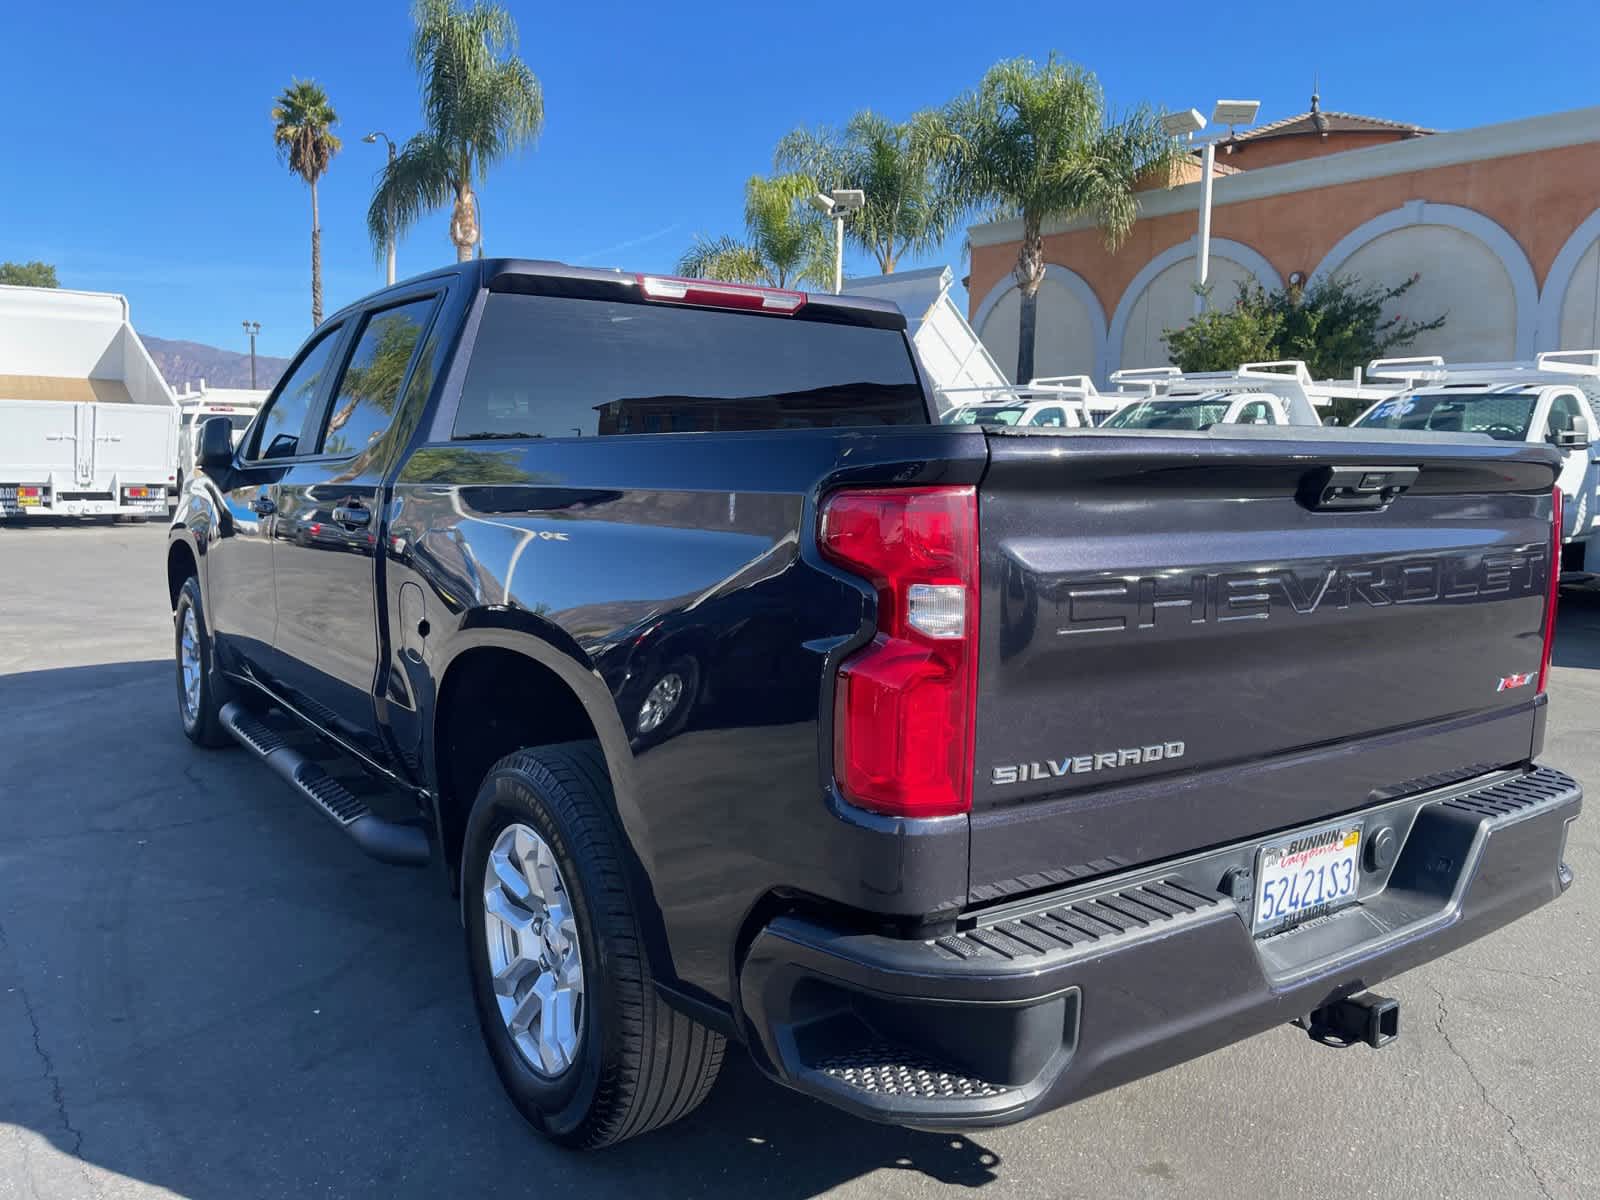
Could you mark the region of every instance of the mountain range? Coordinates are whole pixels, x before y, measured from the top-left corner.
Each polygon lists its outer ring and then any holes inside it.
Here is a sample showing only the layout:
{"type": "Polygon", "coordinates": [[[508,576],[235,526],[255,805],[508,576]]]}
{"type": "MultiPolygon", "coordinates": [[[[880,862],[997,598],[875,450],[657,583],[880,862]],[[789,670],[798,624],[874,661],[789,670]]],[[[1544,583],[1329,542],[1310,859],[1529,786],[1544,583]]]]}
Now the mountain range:
{"type": "MultiPolygon", "coordinates": [[[[176,391],[181,392],[197,387],[202,378],[210,388],[251,388],[250,355],[190,341],[165,339],[141,334],[141,340],[169,385],[176,391]]],[[[257,355],[255,388],[271,389],[290,362],[287,358],[257,355]]]]}

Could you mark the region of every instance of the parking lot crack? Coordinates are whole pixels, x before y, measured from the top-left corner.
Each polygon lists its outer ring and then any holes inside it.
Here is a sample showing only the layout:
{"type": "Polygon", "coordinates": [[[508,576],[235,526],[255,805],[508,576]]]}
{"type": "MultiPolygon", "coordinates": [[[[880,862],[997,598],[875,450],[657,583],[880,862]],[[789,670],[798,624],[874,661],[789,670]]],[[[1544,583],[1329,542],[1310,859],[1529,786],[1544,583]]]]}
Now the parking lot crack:
{"type": "Polygon", "coordinates": [[[1553,1195],[1543,1174],[1522,1138],[1516,1117],[1495,1102],[1473,1064],[1456,1044],[1446,1025],[1448,1014],[1446,999],[1441,989],[1429,985],[1437,1000],[1435,1027],[1446,1047],[1461,1063],[1478,1091],[1484,1105],[1504,1121],[1506,1131],[1527,1170],[1536,1183],[1542,1195],[1553,1200],[1553,1195]]]}
{"type": "MultiPolygon", "coordinates": [[[[97,1195],[101,1194],[101,1189],[83,1165],[81,1155],[84,1134],[73,1122],[67,1107],[63,1088],[52,1056],[45,1046],[35,1005],[22,977],[20,966],[13,953],[4,926],[0,924],[0,954],[9,960],[15,970],[16,990],[30,1028],[32,1045],[41,1067],[41,1076],[48,1085],[51,1103],[67,1143],[65,1148],[78,1164],[92,1193],[97,1195]]],[[[37,1191],[31,1178],[31,1163],[28,1168],[30,1190],[37,1191]]]]}
{"type": "MultiPolygon", "coordinates": [[[[83,1135],[73,1124],[67,1109],[61,1083],[52,1058],[43,1043],[36,1009],[18,970],[17,993],[30,1026],[33,1049],[41,1064],[43,1077],[49,1086],[52,1101],[64,1132],[71,1140],[70,1151],[76,1158],[81,1150],[83,1135]]],[[[10,945],[3,926],[0,926],[0,950],[11,958],[10,945]]]]}

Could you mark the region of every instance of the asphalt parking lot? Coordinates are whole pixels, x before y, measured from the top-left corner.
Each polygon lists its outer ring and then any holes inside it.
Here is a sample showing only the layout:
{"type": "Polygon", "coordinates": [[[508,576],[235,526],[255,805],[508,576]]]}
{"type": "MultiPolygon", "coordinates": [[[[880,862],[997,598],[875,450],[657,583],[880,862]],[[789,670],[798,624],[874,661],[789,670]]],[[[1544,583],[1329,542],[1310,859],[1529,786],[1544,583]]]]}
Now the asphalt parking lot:
{"type": "MultiPolygon", "coordinates": [[[[977,1190],[990,1197],[1579,1197],[1600,1189],[1600,1018],[1595,1017],[1600,818],[1591,806],[1568,850],[1579,881],[1562,902],[1382,989],[1402,1000],[1403,1037],[1385,1051],[1322,1049],[1289,1027],[1021,1126],[954,1137],[867,1126],[768,1083],[735,1052],[709,1102],[683,1124],[609,1152],[581,1157],[542,1145],[503,1100],[473,1024],[455,912],[436,876],[372,864],[244,754],[195,750],[176,725],[160,526],[0,528],[0,1191],[7,1197],[619,1196],[806,1197],[930,1196],[977,1190]]],[[[1563,599],[1546,757],[1600,795],[1600,594],[1563,599]]]]}

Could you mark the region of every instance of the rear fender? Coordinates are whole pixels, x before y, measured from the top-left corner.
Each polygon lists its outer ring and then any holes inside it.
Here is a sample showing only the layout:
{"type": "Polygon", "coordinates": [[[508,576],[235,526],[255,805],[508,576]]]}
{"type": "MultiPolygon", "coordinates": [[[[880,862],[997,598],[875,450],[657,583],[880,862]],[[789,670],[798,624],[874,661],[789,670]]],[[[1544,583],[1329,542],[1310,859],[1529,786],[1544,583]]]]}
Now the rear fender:
{"type": "MultiPolygon", "coordinates": [[[[629,883],[651,957],[652,968],[658,978],[673,978],[665,933],[653,888],[654,862],[641,814],[632,753],[613,697],[576,643],[560,628],[524,610],[478,609],[467,614],[444,656],[433,665],[433,679],[439,683],[447,678],[452,664],[470,650],[493,647],[512,651],[552,671],[571,692],[586,713],[602,748],[611,782],[615,815],[624,840],[625,859],[630,863],[629,883]]],[[[425,725],[424,759],[428,789],[437,796],[441,793],[436,749],[439,720],[436,691],[427,699],[434,712],[425,725]]],[[[440,807],[435,804],[435,837],[444,845],[440,807]]]]}

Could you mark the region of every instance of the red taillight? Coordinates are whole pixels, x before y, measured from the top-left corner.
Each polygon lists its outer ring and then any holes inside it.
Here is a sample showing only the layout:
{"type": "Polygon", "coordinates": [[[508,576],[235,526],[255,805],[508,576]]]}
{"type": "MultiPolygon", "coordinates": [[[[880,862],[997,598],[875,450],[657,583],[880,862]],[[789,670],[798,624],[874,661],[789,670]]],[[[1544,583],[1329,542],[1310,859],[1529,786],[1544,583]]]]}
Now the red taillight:
{"type": "Polygon", "coordinates": [[[1543,694],[1546,690],[1552,655],[1558,604],[1563,538],[1563,497],[1560,487],[1552,488],[1552,502],[1553,506],[1551,555],[1541,660],[1537,692],[1543,694]]]}
{"type": "Polygon", "coordinates": [[[805,305],[807,298],[804,292],[706,280],[640,274],[636,277],[643,296],[648,300],[669,302],[696,306],[767,312],[779,315],[792,315],[805,305]]]}
{"type": "Polygon", "coordinates": [[[861,807],[898,816],[927,817],[959,814],[970,809],[975,706],[978,617],[977,501],[974,487],[963,486],[846,491],[834,495],[823,507],[819,543],[824,557],[871,582],[878,592],[878,629],[872,643],[847,659],[839,670],[834,712],[835,776],[845,799],[861,807]]]}

